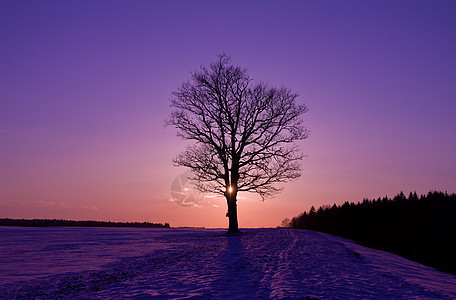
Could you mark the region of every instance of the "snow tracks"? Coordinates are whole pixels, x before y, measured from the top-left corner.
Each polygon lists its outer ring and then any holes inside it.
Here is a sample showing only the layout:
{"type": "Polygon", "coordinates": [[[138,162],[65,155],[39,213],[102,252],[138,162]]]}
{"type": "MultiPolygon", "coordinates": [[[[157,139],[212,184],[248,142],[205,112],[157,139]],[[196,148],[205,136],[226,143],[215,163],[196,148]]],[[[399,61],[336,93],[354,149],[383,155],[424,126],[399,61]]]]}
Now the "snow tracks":
{"type": "Polygon", "coordinates": [[[331,298],[348,299],[408,299],[412,298],[443,299],[456,298],[456,276],[439,272],[391,254],[359,246],[347,240],[311,231],[279,229],[245,229],[242,235],[232,236],[224,235],[222,230],[170,230],[168,235],[161,235],[161,242],[170,245],[166,250],[162,248],[138,257],[121,258],[116,262],[104,266],[102,271],[89,271],[78,274],[58,274],[46,281],[24,285],[4,292],[5,298],[61,298],[104,299],[121,298],[144,299],[186,299],[190,298],[225,299],[280,299],[284,298],[325,299],[331,298]]]}

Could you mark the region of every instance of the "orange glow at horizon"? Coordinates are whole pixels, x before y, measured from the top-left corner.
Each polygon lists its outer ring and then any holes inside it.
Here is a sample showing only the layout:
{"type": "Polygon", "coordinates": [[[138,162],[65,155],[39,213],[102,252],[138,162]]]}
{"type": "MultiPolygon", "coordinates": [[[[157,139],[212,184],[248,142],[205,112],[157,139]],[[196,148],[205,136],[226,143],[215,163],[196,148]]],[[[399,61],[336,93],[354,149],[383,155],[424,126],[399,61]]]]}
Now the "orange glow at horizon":
{"type": "Polygon", "coordinates": [[[133,5],[125,1],[106,1],[106,5],[94,5],[89,1],[61,2],[58,6],[37,2],[3,1],[0,10],[0,69],[0,218],[57,219],[168,223],[172,226],[228,227],[227,204],[222,192],[237,193],[239,227],[277,227],[286,218],[291,218],[313,207],[354,202],[416,191],[418,195],[434,190],[456,193],[456,122],[454,116],[456,109],[456,41],[454,37],[456,1],[429,1],[397,4],[366,1],[354,6],[336,2],[329,6],[316,1],[274,2],[246,1],[241,7],[230,2],[182,1],[177,9],[171,1],[138,1],[133,5]],[[216,195],[186,194],[189,187],[182,182],[183,190],[172,190],[172,182],[189,170],[173,167],[173,160],[192,143],[179,139],[174,128],[162,126],[170,111],[171,94],[201,65],[207,65],[221,52],[230,53],[234,65],[246,68],[255,81],[286,87],[299,94],[297,101],[308,106],[303,125],[311,131],[311,136],[299,145],[306,156],[302,162],[302,176],[295,181],[276,186],[284,191],[264,202],[259,195],[240,191],[234,186],[219,185],[216,195]],[[218,15],[206,14],[208,10],[219,11],[218,15]],[[180,202],[172,199],[182,191],[180,202]],[[237,15],[236,26],[232,26],[233,15],[237,15]]]}

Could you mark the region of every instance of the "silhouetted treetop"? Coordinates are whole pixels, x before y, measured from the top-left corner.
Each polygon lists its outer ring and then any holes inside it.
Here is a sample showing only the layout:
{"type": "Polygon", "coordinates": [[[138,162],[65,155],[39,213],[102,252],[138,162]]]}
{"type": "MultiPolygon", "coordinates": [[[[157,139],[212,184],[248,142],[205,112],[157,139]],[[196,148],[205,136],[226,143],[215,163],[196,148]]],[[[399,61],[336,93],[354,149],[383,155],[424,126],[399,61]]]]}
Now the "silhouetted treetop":
{"type": "Polygon", "coordinates": [[[435,191],[419,197],[415,192],[409,194],[408,199],[402,192],[391,199],[386,197],[371,200],[365,199],[357,204],[346,202],[340,206],[335,205],[320,207],[316,212],[313,205],[309,212],[305,212],[294,218],[288,223],[290,228],[315,230],[352,239],[367,246],[393,252],[406,257],[440,269],[446,271],[456,273],[456,245],[454,241],[456,234],[456,219],[454,215],[456,208],[456,195],[435,191]]]}
{"type": "Polygon", "coordinates": [[[295,142],[308,137],[308,131],[303,125],[301,117],[307,110],[306,106],[295,101],[299,95],[284,87],[280,88],[271,87],[265,83],[254,83],[244,68],[233,66],[229,55],[223,54],[208,67],[203,67],[198,71],[193,72],[190,79],[182,84],[174,93],[171,102],[172,112],[165,124],[177,127],[177,135],[183,139],[196,141],[194,145],[190,146],[175,158],[174,165],[188,167],[193,174],[198,189],[204,192],[219,193],[236,202],[236,196],[239,191],[255,192],[265,197],[275,194],[282,189],[275,184],[297,179],[300,175],[300,161],[303,157],[299,147],[295,142]],[[230,187],[233,191],[227,194],[230,187]]]}

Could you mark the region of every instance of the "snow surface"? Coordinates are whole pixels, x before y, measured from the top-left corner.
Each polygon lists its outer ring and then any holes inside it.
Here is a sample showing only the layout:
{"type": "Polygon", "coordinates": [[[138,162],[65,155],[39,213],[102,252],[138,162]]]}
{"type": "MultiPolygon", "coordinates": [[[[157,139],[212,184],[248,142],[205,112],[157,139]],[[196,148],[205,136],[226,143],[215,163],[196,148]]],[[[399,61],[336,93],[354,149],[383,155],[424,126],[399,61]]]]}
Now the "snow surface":
{"type": "Polygon", "coordinates": [[[392,254],[363,247],[348,240],[312,231],[276,229],[244,229],[241,236],[226,236],[223,229],[158,229],[136,228],[34,228],[4,227],[0,230],[0,299],[21,298],[109,299],[116,298],[147,299],[153,298],[168,299],[209,298],[235,299],[254,298],[328,298],[351,299],[367,298],[406,299],[414,298],[437,299],[456,299],[456,276],[438,271],[392,254]]]}

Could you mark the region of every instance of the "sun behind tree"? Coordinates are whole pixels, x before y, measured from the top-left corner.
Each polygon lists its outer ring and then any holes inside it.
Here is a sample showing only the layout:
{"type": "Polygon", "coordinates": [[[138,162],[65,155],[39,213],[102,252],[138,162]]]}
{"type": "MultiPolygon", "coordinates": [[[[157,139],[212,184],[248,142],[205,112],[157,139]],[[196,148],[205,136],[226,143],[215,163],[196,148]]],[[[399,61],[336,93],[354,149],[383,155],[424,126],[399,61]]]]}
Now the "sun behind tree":
{"type": "Polygon", "coordinates": [[[191,74],[190,80],[182,84],[174,93],[171,102],[172,111],[170,117],[165,122],[166,126],[173,125],[177,130],[177,135],[184,140],[194,140],[195,144],[190,146],[173,160],[175,165],[187,167],[193,175],[192,179],[200,191],[223,194],[227,200],[229,224],[228,233],[239,232],[237,216],[237,194],[242,191],[258,193],[263,198],[274,195],[283,189],[276,184],[296,179],[301,175],[300,165],[303,155],[296,141],[302,140],[308,137],[308,130],[304,127],[301,117],[308,110],[305,105],[296,103],[297,94],[284,87],[278,89],[263,83],[254,84],[245,69],[232,65],[230,56],[222,53],[215,62],[191,74]]]}

